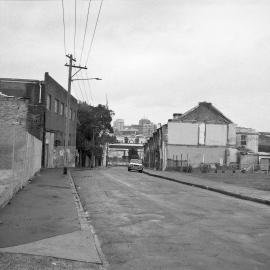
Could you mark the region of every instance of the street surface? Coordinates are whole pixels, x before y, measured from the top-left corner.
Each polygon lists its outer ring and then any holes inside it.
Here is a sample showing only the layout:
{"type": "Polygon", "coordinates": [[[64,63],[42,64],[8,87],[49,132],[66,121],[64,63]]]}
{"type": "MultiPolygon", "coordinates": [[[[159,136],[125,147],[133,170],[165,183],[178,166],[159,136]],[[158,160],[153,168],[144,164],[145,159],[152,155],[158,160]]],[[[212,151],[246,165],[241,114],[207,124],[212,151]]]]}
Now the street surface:
{"type": "Polygon", "coordinates": [[[72,171],[83,204],[90,216],[90,220],[101,243],[101,247],[112,269],[127,269],[132,270],[155,269],[216,270],[241,269],[245,270],[254,269],[270,269],[270,207],[251,202],[241,200],[209,191],[183,185],[135,172],[129,172],[123,167],[78,171],[72,171]]]}

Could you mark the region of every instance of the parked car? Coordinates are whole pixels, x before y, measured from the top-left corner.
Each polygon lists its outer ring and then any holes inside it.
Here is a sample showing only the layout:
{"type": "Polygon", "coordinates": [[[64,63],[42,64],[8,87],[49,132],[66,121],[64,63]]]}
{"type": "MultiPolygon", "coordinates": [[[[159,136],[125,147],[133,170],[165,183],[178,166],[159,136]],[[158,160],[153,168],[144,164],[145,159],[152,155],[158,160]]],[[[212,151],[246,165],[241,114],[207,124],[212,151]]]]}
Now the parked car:
{"type": "Polygon", "coordinates": [[[138,159],[131,159],[128,165],[128,171],[135,170],[135,171],[139,171],[141,174],[143,171],[143,169],[142,160],[138,159]]]}

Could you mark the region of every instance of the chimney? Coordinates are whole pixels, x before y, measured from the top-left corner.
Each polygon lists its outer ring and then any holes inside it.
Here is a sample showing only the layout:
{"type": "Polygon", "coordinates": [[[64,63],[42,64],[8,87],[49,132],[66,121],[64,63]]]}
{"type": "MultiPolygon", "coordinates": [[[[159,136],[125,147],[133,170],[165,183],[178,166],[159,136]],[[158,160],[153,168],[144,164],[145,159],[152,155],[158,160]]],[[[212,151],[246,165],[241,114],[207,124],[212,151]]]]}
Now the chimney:
{"type": "Polygon", "coordinates": [[[173,115],[173,119],[179,119],[182,115],[182,113],[174,113],[173,115]]]}
{"type": "Polygon", "coordinates": [[[199,105],[203,105],[207,107],[209,107],[213,105],[211,104],[213,103],[209,102],[203,101],[205,102],[199,102],[199,105]]]}

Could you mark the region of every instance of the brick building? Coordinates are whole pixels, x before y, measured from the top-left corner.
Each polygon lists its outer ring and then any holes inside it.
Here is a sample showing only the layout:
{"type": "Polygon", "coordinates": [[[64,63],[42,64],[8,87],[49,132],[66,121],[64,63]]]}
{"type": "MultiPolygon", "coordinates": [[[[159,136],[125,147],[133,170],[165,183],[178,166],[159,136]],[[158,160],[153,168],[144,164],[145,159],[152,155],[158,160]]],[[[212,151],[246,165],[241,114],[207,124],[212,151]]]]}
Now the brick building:
{"type": "Polygon", "coordinates": [[[26,98],[3,95],[0,91],[0,207],[3,207],[18,190],[27,183],[27,180],[31,178],[41,167],[42,145],[42,141],[28,132],[28,128],[33,133],[39,134],[38,130],[33,122],[32,113],[33,113],[32,108],[30,105],[30,99],[26,98]]]}
{"type": "Polygon", "coordinates": [[[0,79],[0,92],[6,95],[28,99],[27,125],[26,127],[28,132],[42,141],[42,167],[63,167],[65,135],[65,127],[66,117],[69,117],[69,146],[68,150],[69,166],[75,166],[76,144],[76,134],[77,112],[77,101],[72,95],[70,99],[70,111],[67,113],[67,91],[46,72],[45,75],[44,81],[19,79],[10,79],[4,78],[0,79]]]}

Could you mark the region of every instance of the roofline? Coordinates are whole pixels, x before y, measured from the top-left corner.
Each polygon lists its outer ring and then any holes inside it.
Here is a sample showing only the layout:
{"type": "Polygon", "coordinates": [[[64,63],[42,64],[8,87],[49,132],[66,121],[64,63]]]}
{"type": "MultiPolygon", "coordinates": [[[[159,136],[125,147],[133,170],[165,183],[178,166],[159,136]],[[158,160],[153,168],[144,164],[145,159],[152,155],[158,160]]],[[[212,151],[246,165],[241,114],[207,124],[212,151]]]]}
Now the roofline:
{"type": "Polygon", "coordinates": [[[0,82],[10,82],[25,83],[33,83],[35,84],[44,83],[44,81],[36,80],[29,79],[25,79],[9,78],[0,78],[0,82]]]}
{"type": "MultiPolygon", "coordinates": [[[[172,119],[172,123],[173,121],[177,122],[178,120],[182,120],[182,118],[183,118],[188,115],[188,114],[192,112],[198,108],[199,108],[200,105],[204,104],[204,102],[198,102],[200,103],[196,106],[192,108],[183,114],[177,119],[172,119]]],[[[211,105],[210,106],[218,113],[223,117],[226,122],[233,124],[233,122],[228,118],[220,111],[211,103],[210,103],[211,105]]]]}
{"type": "MultiPolygon", "coordinates": [[[[51,76],[50,76],[49,72],[45,72],[44,77],[45,77],[44,80],[45,85],[46,83],[46,76],[50,77],[48,78],[50,79],[63,90],[68,93],[68,90],[67,90],[59,83],[51,76]]],[[[74,99],[74,101],[75,99],[78,105],[78,101],[77,98],[75,98],[70,92],[70,97],[74,99]]]]}

